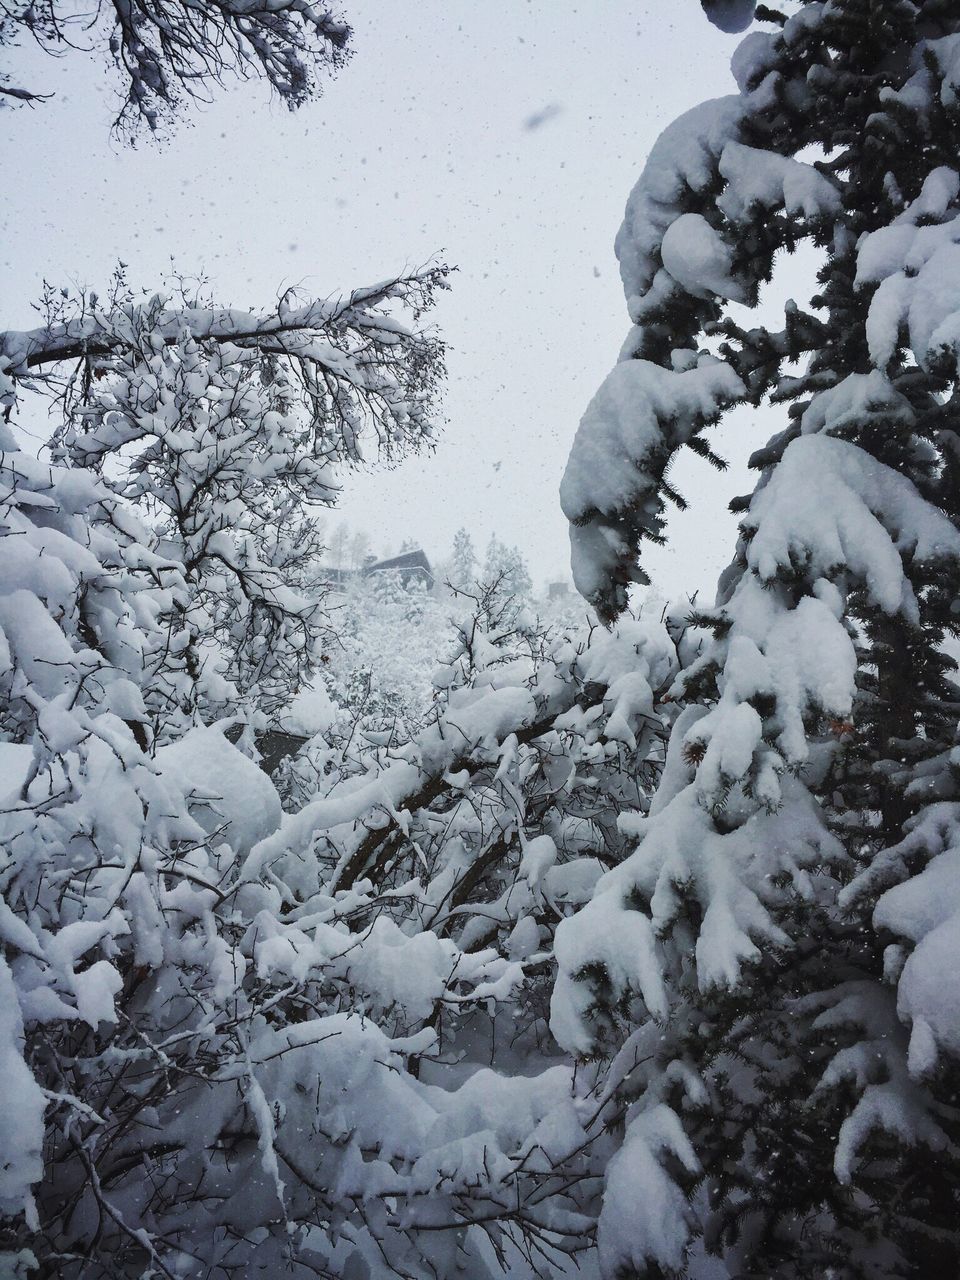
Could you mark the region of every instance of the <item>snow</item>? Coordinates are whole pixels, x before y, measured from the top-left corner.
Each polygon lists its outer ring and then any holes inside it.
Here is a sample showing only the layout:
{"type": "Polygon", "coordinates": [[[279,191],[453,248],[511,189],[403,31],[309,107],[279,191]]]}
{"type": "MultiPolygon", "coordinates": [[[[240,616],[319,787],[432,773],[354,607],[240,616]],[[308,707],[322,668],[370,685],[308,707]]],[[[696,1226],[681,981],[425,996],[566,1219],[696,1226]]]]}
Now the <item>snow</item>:
{"type": "Polygon", "coordinates": [[[603,870],[602,865],[598,860],[586,857],[550,868],[545,874],[543,884],[545,896],[552,902],[570,902],[580,906],[588,900],[603,870]]]}
{"type": "Polygon", "coordinates": [[[196,727],[176,741],[157,750],[157,763],[163,776],[167,776],[187,794],[190,813],[214,841],[226,843],[239,854],[244,855],[279,827],[282,815],[279,797],[269,777],[225,737],[218,727],[196,727]]]}
{"type": "Polygon", "coordinates": [[[855,286],[861,287],[867,284],[876,284],[901,271],[917,239],[917,229],[911,224],[898,222],[862,236],[858,244],[855,286]]]}
{"type": "Polygon", "coordinates": [[[804,561],[811,576],[830,579],[842,565],[866,583],[871,599],[888,614],[902,610],[910,617],[915,613],[915,603],[903,572],[902,554],[921,562],[945,559],[960,553],[960,535],[949,519],[924,500],[910,481],[850,443],[819,434],[805,436],[790,442],[772,479],[753,499],[747,524],[755,530],[748,549],[749,563],[763,581],[771,581],[798,559],[804,561]],[[816,477],[817,503],[809,502],[809,478],[816,477]]]}
{"type": "Polygon", "coordinates": [[[805,409],[801,417],[801,427],[803,434],[827,433],[840,434],[846,429],[869,421],[909,412],[909,406],[904,396],[893,387],[889,379],[878,368],[864,374],[853,373],[840,380],[836,385],[816,394],[805,409]]]}
{"type": "Polygon", "coordinates": [[[45,699],[54,699],[68,688],[69,674],[73,659],[73,651],[60,630],[50,618],[42,601],[30,591],[21,588],[0,597],[0,632],[5,638],[7,647],[14,661],[21,667],[30,683],[36,687],[45,699]]]}
{"type": "MultiPolygon", "coordinates": [[[[651,816],[660,812],[683,790],[692,782],[695,772],[694,766],[688,761],[686,753],[690,742],[697,739],[692,727],[708,713],[708,708],[694,703],[684,708],[675,721],[668,741],[666,758],[656,791],[651,800],[649,812],[651,816]]],[[[639,835],[643,823],[637,830],[631,822],[631,834],[639,835]]]]}
{"type": "Polygon", "coordinates": [[[407,796],[415,792],[421,775],[415,764],[399,760],[382,774],[371,780],[361,778],[344,787],[342,793],[318,799],[305,806],[294,815],[285,815],[278,831],[266,836],[254,845],[243,869],[243,879],[250,881],[257,879],[272,860],[283,856],[292,849],[308,847],[317,833],[354,823],[365,814],[381,806],[389,814],[394,814],[407,796]]]}
{"type": "Polygon", "coordinates": [[[592,599],[623,555],[623,544],[613,528],[585,523],[596,511],[612,517],[655,487],[646,469],[652,456],[665,447],[668,428],[671,442],[679,443],[743,394],[743,384],[728,365],[706,356],[693,367],[677,371],[664,369],[648,360],[627,359],[615,366],[591,401],[577,430],[560,488],[561,507],[571,524],[572,567],[576,587],[588,599],[592,599]]]}
{"type": "MultiPolygon", "coordinates": [[[[552,1113],[555,1126],[568,1110],[573,1113],[569,1069],[566,1065],[552,1067],[534,1076],[509,1079],[491,1070],[480,1068],[453,1094],[437,1100],[445,1104],[441,1113],[428,1130],[427,1140],[431,1146],[445,1146],[475,1133],[490,1131],[501,1148],[523,1148],[525,1144],[548,1138],[548,1131],[535,1134],[543,1120],[552,1113]]],[[[547,1150],[548,1158],[560,1158],[564,1152],[547,1150]]]]}
{"type": "MultiPolygon", "coordinates": [[[[850,637],[833,608],[818,597],[805,597],[785,616],[778,616],[761,596],[763,588],[754,581],[745,582],[737,600],[744,610],[743,644],[738,637],[730,645],[731,666],[724,672],[721,705],[745,701],[757,693],[774,694],[780,727],[775,744],[790,765],[805,763],[808,757],[804,720],[812,714],[827,713],[841,719],[850,713],[854,691],[856,657],[850,637]]],[[[711,712],[698,728],[701,736],[716,734],[711,712]]],[[[751,722],[743,727],[753,735],[757,727],[751,722]]]]}
{"type": "Polygon", "coordinates": [[[903,339],[907,341],[918,363],[925,367],[948,356],[956,366],[960,333],[960,319],[955,301],[960,268],[960,220],[955,207],[960,184],[960,174],[952,168],[941,167],[928,174],[920,195],[892,224],[863,236],[857,247],[857,287],[878,286],[869,305],[867,332],[871,358],[881,368],[885,368],[903,339]]]}
{"type": "MultiPolygon", "coordinates": [[[[576,589],[588,602],[598,599],[611,580],[621,569],[629,555],[629,544],[611,525],[595,523],[585,523],[581,525],[572,524],[569,530],[571,571],[576,589]]],[[[641,573],[634,573],[634,578],[642,580],[641,573]]],[[[599,464],[606,467],[605,461],[599,464]]]]}
{"type": "MultiPolygon", "coordinates": [[[[699,724],[693,736],[694,742],[707,744],[698,774],[698,781],[701,794],[705,800],[728,788],[732,782],[746,775],[750,768],[756,751],[762,741],[763,725],[759,713],[748,702],[731,699],[720,714],[715,713],[699,724]]],[[[735,644],[731,644],[731,667],[736,663],[735,644]]],[[[751,646],[752,652],[762,665],[763,660],[758,650],[751,646]]],[[[749,644],[745,637],[737,637],[745,649],[749,644]]]]}
{"type": "Polygon", "coordinates": [[[585,1053],[595,1040],[589,1016],[592,998],[581,976],[590,965],[602,965],[613,1002],[629,991],[642,996],[653,1017],[666,1018],[669,1007],[662,969],[666,956],[655,940],[666,935],[688,896],[697,903],[702,917],[695,948],[697,981],[701,990],[737,987],[744,963],[758,958],[761,943],[783,946],[788,940],[769,913],[763,897],[772,891],[772,881],[785,873],[802,887],[804,869],[840,852],[838,843],[825,829],[818,807],[795,779],[783,778],[781,808],[775,812],[755,811],[735,832],[720,834],[701,803],[696,783],[687,786],[646,820],[638,849],[625,862],[601,878],[588,905],[557,927],[555,953],[559,970],[551,1006],[551,1028],[558,1042],[571,1052],[585,1053]],[[642,902],[650,903],[648,914],[639,907],[642,902]]]}
{"type": "Polygon", "coordinates": [[[757,0],[701,0],[708,19],[721,30],[727,33],[738,33],[746,29],[753,20],[757,0]]]}
{"type": "Polygon", "coordinates": [[[960,849],[949,849],[932,860],[920,874],[890,889],[879,898],[874,915],[875,924],[918,943],[929,933],[949,921],[960,912],[960,849]]]}
{"type": "Polygon", "coordinates": [[[938,39],[933,39],[928,42],[928,47],[941,71],[943,79],[940,91],[941,102],[947,107],[955,107],[960,96],[960,34],[951,34],[938,39]]]}
{"type": "Polygon", "coordinates": [[[252,950],[259,976],[279,982],[292,980],[302,984],[310,978],[342,978],[359,997],[367,997],[367,1008],[381,1013],[398,1010],[411,1023],[428,1019],[460,961],[456,946],[428,931],[409,936],[387,917],[379,917],[359,938],[349,931],[317,921],[309,931],[301,920],[298,927],[279,928],[266,910],[256,917],[251,927],[252,950]]]}
{"type": "Polygon", "coordinates": [[[325,688],[320,685],[315,685],[299,691],[285,709],[279,719],[279,727],[286,733],[308,737],[326,733],[332,726],[338,712],[325,688]]]}
{"type": "Polygon", "coordinates": [[[76,1000],[77,1016],[95,1031],[101,1022],[113,1023],[117,1021],[115,998],[122,988],[124,982],[114,966],[106,960],[99,960],[84,970],[73,974],[72,979],[76,1000]]]}
{"type": "Polygon", "coordinates": [[[699,1173],[699,1162],[677,1116],[670,1108],[662,1104],[643,1111],[630,1122],[622,1145],[609,1162],[598,1228],[598,1245],[602,1274],[614,1276],[629,1268],[641,1273],[653,1262],[665,1270],[680,1272],[691,1236],[692,1217],[686,1197],[665,1171],[660,1159],[664,1154],[679,1160],[690,1173],[699,1173]],[[644,1205],[642,1213],[637,1212],[640,1199],[644,1205]]]}
{"type": "Polygon", "coordinates": [[[26,745],[6,742],[0,742],[0,796],[5,798],[14,792],[18,792],[28,778],[33,756],[32,748],[26,745]]]}
{"type": "Polygon", "coordinates": [[[665,129],[652,148],[638,182],[628,198],[624,220],[616,239],[616,251],[629,308],[649,290],[659,266],[659,252],[664,232],[683,211],[682,204],[686,190],[701,191],[713,182],[718,158],[725,145],[736,133],[746,107],[739,96],[732,95],[703,103],[682,115],[665,129]]]}
{"type": "Polygon", "coordinates": [[[530,882],[531,888],[539,888],[545,874],[556,864],[558,851],[555,843],[550,835],[544,834],[527,841],[524,846],[518,873],[530,882]]]}
{"type": "Polygon", "coordinates": [[[665,1017],[668,1004],[656,955],[654,933],[645,916],[625,911],[619,894],[620,878],[609,873],[599,881],[591,901],[575,916],[560,922],[555,936],[554,951],[559,970],[551,999],[551,1030],[558,1043],[569,1052],[586,1055],[594,1039],[585,1023],[592,1000],[586,983],[576,981],[586,966],[600,965],[615,994],[631,991],[642,996],[652,1016],[665,1017]]]}
{"type": "Polygon", "coordinates": [[[0,1077],[4,1081],[0,1093],[0,1130],[4,1134],[0,1157],[0,1212],[13,1216],[25,1211],[29,1222],[36,1224],[36,1215],[31,1188],[43,1175],[42,1151],[44,1136],[45,1098],[23,1058],[24,1030],[16,990],[7,962],[0,955],[0,1077]]]}
{"type": "Polygon", "coordinates": [[[775,37],[768,32],[754,31],[745,36],[734,52],[731,61],[731,71],[741,92],[747,91],[765,76],[775,59],[775,37]]]}
{"type": "MultiPolygon", "coordinates": [[[[617,368],[590,403],[576,437],[562,489],[577,587],[609,618],[625,603],[628,583],[645,580],[637,558],[641,538],[663,533],[664,469],[691,435],[692,422],[674,391],[722,333],[738,355],[729,360],[762,390],[765,361],[784,357],[772,401],[792,404],[790,425],[754,456],[762,475],[741,525],[742,540],[703,628],[679,645],[682,669],[655,708],[672,719],[666,762],[648,812],[619,812],[617,830],[635,849],[598,879],[588,903],[557,926],[551,1026],[558,1043],[585,1063],[620,1048],[630,1079],[625,1139],[608,1165],[599,1239],[602,1272],[681,1271],[687,1259],[689,1201],[635,1132],[666,1096],[670,1048],[715,1031],[710,994],[715,987],[750,996],[754,964],[804,968],[805,954],[789,955],[806,902],[830,913],[841,931],[853,911],[866,946],[885,949],[883,981],[875,965],[849,966],[857,976],[788,1009],[834,1044],[817,1094],[845,1108],[834,1155],[836,1178],[860,1194],[859,1162],[872,1135],[886,1132],[898,1146],[948,1150],[930,1078],[960,1054],[960,1002],[950,978],[960,965],[960,806],[955,799],[958,758],[949,723],[939,730],[932,713],[906,759],[879,760],[874,785],[907,777],[916,813],[901,844],[860,848],[844,788],[831,792],[831,762],[845,783],[864,749],[856,731],[872,692],[874,621],[898,615],[911,627],[931,627],[960,560],[960,536],[945,483],[954,460],[948,423],[960,364],[960,172],[951,160],[924,174],[920,190],[892,154],[884,203],[857,212],[869,230],[854,246],[849,228],[850,171],[805,161],[838,154],[824,117],[805,127],[826,98],[843,6],[807,2],[774,33],[755,33],[742,43],[733,63],[741,97],[702,106],[665,130],[631,196],[616,244],[632,326],[617,368]],[[764,248],[768,228],[779,245],[805,236],[828,250],[821,282],[839,284],[855,251],[857,300],[845,317],[844,343],[864,341],[870,360],[838,367],[833,346],[803,331],[799,373],[782,369],[804,324],[789,306],[785,331],[742,334],[740,314],[723,302],[750,302],[774,265],[764,248]]],[[[952,110],[960,94],[960,35],[935,40],[926,32],[887,83],[871,85],[860,125],[872,139],[892,134],[913,113],[918,138],[945,126],[935,95],[952,110]]],[[[770,1087],[744,1057],[732,1073],[710,1061],[733,1091],[770,1087]]],[[[716,413],[750,393],[730,386],[716,413]]],[[[746,25],[754,6],[720,17],[746,25]]],[[[686,1143],[685,1116],[676,1112],[674,1136],[686,1143]]]]}
{"type": "Polygon", "coordinates": [[[691,295],[706,298],[714,295],[740,302],[746,302],[746,291],[733,275],[733,248],[700,214],[686,213],[674,219],[664,234],[661,246],[661,255],[664,267],[684,290],[691,295]]]}
{"type": "Polygon", "coordinates": [[[852,1111],[840,1127],[835,1150],[834,1168],[837,1180],[848,1187],[854,1180],[858,1153],[871,1135],[878,1130],[898,1138],[903,1145],[909,1147],[920,1145],[933,1152],[941,1151],[947,1146],[947,1140],[942,1130],[931,1121],[926,1111],[922,1094],[907,1081],[897,1080],[888,1084],[867,1084],[852,1111]]]}
{"type": "Polygon", "coordinates": [[[935,857],[919,874],[887,890],[879,899],[873,916],[875,927],[884,928],[915,943],[899,975],[897,1006],[901,1018],[913,1027],[910,1047],[911,1065],[919,1075],[935,1064],[938,1048],[960,1055],[960,994],[951,976],[960,971],[960,848],[951,848],[935,857]]]}
{"type": "MultiPolygon", "coordinates": [[[[960,533],[938,469],[952,445],[937,421],[960,355],[960,173],[941,165],[904,208],[892,168],[885,189],[899,215],[852,244],[839,193],[849,177],[753,146],[771,126],[777,147],[812,155],[804,114],[828,67],[816,29],[838,6],[806,3],[779,34],[753,34],[734,57],[740,94],[696,109],[665,131],[630,198],[617,246],[633,329],[579,428],[561,490],[579,589],[597,601],[637,576],[636,541],[661,529],[664,467],[732,404],[759,399],[760,364],[716,357],[722,301],[750,304],[771,263],[762,243],[804,235],[827,247],[829,273],[858,262],[850,350],[872,355],[842,377],[812,326],[811,381],[781,381],[771,400],[794,400],[792,421],[756,458],[762,472],[715,605],[601,628],[541,630],[526,611],[490,597],[452,621],[442,676],[431,682],[425,657],[447,609],[391,583],[343,595],[344,649],[327,654],[298,555],[305,525],[282,526],[282,511],[332,496],[328,458],[297,444],[330,424],[310,418],[291,370],[303,361],[344,423],[328,450],[339,463],[359,461],[367,412],[390,448],[429,432],[408,369],[379,359],[424,341],[382,310],[401,282],[306,307],[288,292],[272,314],[174,306],[161,297],[0,338],[0,393],[9,405],[40,344],[110,343],[111,363],[63,434],[56,466],[5,452],[0,467],[6,555],[0,558],[0,673],[5,693],[0,775],[4,899],[0,905],[0,1122],[14,1143],[0,1155],[0,1205],[41,1231],[102,1269],[98,1249],[122,1270],[276,1273],[302,1266],[351,1278],[530,1275],[535,1256],[554,1275],[603,1275],[741,1270],[767,1223],[743,1215],[750,1181],[768,1176],[748,1116],[782,1080],[806,1115],[839,1114],[833,1171],[860,1205],[859,1162],[875,1133],[954,1159],[931,1078],[960,1053],[960,853],[959,748],[932,711],[913,745],[922,763],[864,757],[858,715],[870,695],[872,622],[884,615],[927,626],[960,557],[960,533]],[[846,783],[909,776],[914,817],[899,845],[860,848],[832,762],[846,783]],[[311,739],[299,759],[270,780],[248,755],[265,726],[311,739]],[[81,1133],[104,1181],[64,1192],[55,1170],[81,1133]],[[190,523],[176,516],[181,497],[218,485],[190,523]],[[822,991],[820,936],[843,954],[822,991]],[[132,508],[157,510],[177,528],[141,529],[132,508]],[[796,1047],[813,1045],[821,1080],[797,1070],[796,1047]],[[903,441],[902,472],[872,455],[903,441]],[[735,1193],[701,1178],[721,1160],[735,1193]],[[890,368],[907,342],[920,368],[890,368]],[[252,606],[241,577],[268,584],[252,606]],[[149,1257],[131,1261],[123,1235],[149,1257]],[[239,747],[222,730],[245,725],[239,747]]],[[[939,60],[944,102],[960,90],[960,43],[930,40],[906,70],[891,63],[864,128],[932,102],[939,60]]],[[[742,30],[754,12],[746,0],[708,0],[719,25],[742,30]]],[[[835,1244],[815,1205],[806,1222],[818,1250],[835,1244]]],[[[771,368],[795,335],[771,339],[771,368]]],[[[473,573],[465,534],[457,573],[473,573]]],[[[849,1202],[821,1186],[835,1214],[849,1202]]],[[[508,566],[495,535],[488,561],[508,566]]]]}
{"type": "Polygon", "coordinates": [[[747,221],[758,208],[768,212],[781,207],[792,217],[814,223],[839,212],[841,205],[840,194],[837,188],[813,166],[789,157],[730,141],[724,147],[719,160],[719,171],[727,184],[716,205],[732,222],[747,221]]]}

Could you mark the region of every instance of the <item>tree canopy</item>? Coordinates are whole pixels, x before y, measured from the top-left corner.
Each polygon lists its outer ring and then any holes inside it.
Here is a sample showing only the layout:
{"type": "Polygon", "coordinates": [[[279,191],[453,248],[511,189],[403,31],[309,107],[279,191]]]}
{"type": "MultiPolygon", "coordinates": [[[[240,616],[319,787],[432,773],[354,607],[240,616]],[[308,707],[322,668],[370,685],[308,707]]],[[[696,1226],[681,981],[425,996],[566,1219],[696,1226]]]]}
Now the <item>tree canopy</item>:
{"type": "MultiPolygon", "coordinates": [[[[347,58],[351,28],[332,10],[300,0],[190,0],[114,0],[89,14],[62,0],[12,0],[0,9],[0,45],[13,45],[29,39],[52,55],[83,46],[114,66],[121,103],[114,127],[128,133],[143,125],[153,132],[172,121],[189,99],[203,100],[229,77],[263,79],[290,109],[297,108],[320,91],[322,76],[336,71],[347,58]]],[[[45,97],[42,87],[12,84],[10,73],[0,73],[0,95],[10,103],[35,103],[45,97]]]]}

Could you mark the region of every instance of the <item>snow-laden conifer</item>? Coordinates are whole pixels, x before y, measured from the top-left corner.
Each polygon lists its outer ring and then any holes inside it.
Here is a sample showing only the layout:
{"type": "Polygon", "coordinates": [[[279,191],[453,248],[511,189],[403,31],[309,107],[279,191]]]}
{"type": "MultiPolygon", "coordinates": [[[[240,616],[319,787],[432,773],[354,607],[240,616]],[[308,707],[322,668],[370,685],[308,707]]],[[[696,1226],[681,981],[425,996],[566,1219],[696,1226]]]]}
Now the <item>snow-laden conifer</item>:
{"type": "Polygon", "coordinates": [[[466,527],[461,527],[455,535],[448,569],[449,585],[458,590],[469,591],[475,588],[478,576],[478,562],[472,539],[466,527]]]}
{"type": "Polygon", "coordinates": [[[516,612],[529,604],[532,591],[532,583],[527,566],[518,547],[505,544],[494,534],[490,539],[487,547],[481,576],[483,585],[487,590],[491,600],[498,607],[509,604],[516,612]]]}
{"type": "Polygon", "coordinates": [[[673,728],[666,771],[633,855],[601,881],[590,905],[558,929],[553,1031],[574,1052],[618,1051],[601,1095],[626,1124],[623,1150],[611,1164],[599,1239],[604,1271],[696,1271],[702,1249],[721,1255],[738,1274],[892,1276],[948,1274],[956,1264],[958,1025],[949,985],[953,912],[956,688],[944,642],[957,626],[960,548],[956,501],[957,294],[959,18],[940,0],[836,0],[802,4],[786,18],[760,8],[773,29],[750,33],[732,59],[740,92],[688,112],[662,134],[630,199],[616,246],[633,326],[618,364],[583,418],[563,484],[577,584],[608,618],[622,609],[642,539],[662,539],[666,503],[685,505],[668,478],[671,461],[685,447],[718,465],[708,426],[735,403],[788,405],[781,429],[752,459],[761,476],[753,495],[733,505],[742,515],[740,544],[713,606],[694,618],[713,638],[682,670],[669,694],[683,709],[673,728]],[[807,239],[823,252],[820,287],[809,307],[788,302],[781,329],[745,320],[781,255],[807,239]],[[651,1193],[647,1205],[628,1196],[642,1174],[651,1193]]]}

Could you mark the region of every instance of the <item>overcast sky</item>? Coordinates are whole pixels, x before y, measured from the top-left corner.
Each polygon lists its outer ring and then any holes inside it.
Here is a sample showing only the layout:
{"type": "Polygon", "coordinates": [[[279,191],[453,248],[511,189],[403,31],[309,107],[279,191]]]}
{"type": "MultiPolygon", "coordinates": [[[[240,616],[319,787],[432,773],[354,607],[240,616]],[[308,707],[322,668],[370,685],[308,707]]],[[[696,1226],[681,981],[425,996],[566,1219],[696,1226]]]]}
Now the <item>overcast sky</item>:
{"type": "MultiPolygon", "coordinates": [[[[173,260],[184,271],[206,270],[220,300],[237,304],[269,303],[291,283],[322,294],[370,282],[439,254],[459,269],[435,316],[451,347],[443,437],[436,451],[389,472],[345,476],[342,516],[370,533],[376,551],[414,537],[434,559],[445,556],[457,527],[467,525],[480,548],[492,532],[523,549],[538,580],[567,575],[568,541],[556,491],[579,415],[615,359],[628,325],[612,245],[627,195],[658,132],[683,109],[734,88],[727,62],[737,40],[710,27],[694,0],[571,2],[563,0],[503,0],[485,6],[463,0],[348,0],[344,8],[355,29],[354,56],[317,102],[291,115],[255,83],[221,93],[210,106],[194,110],[162,148],[145,139],[134,151],[109,138],[116,84],[101,60],[78,53],[57,61],[9,51],[31,87],[53,90],[55,98],[35,108],[3,112],[4,232],[0,269],[3,327],[27,326],[42,279],[100,284],[120,257],[134,282],[152,286],[173,260]]],[[[720,483],[708,465],[692,458],[676,473],[693,509],[673,524],[674,544],[648,557],[656,582],[668,594],[709,584],[729,558],[733,525],[723,508],[738,483],[720,483]]],[[[767,433],[742,416],[727,433],[736,457],[767,433]]]]}

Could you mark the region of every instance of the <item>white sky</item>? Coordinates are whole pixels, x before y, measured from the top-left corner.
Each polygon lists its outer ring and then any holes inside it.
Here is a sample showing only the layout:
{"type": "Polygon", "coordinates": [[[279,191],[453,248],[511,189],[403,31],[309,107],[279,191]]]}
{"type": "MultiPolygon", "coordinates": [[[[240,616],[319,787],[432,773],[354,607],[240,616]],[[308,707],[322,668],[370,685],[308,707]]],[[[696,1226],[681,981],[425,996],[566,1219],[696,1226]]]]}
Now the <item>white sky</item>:
{"type": "MultiPolygon", "coordinates": [[[[173,259],[183,271],[206,270],[220,300],[238,304],[268,303],[291,282],[324,294],[377,280],[438,253],[460,268],[435,317],[451,347],[443,438],[435,453],[384,473],[347,475],[341,515],[370,533],[377,552],[412,536],[436,559],[446,555],[456,529],[464,523],[481,551],[491,532],[523,549],[538,580],[567,575],[567,530],[556,499],[558,483],[580,414],[616,357],[628,325],[612,245],[627,195],[658,132],[683,109],[734,88],[727,64],[736,40],[710,27],[695,0],[607,0],[576,4],[563,0],[345,0],[346,15],[355,28],[354,57],[316,103],[289,114],[254,83],[218,94],[211,106],[194,110],[162,148],[145,139],[134,151],[109,138],[115,83],[101,60],[78,53],[58,61],[7,50],[30,87],[55,91],[54,99],[35,108],[4,112],[0,159],[6,179],[0,273],[3,327],[28,326],[41,281],[103,283],[117,257],[128,263],[132,282],[152,286],[173,259]],[[532,130],[524,122],[547,107],[549,118],[532,130]]],[[[673,521],[674,546],[647,556],[656,582],[668,594],[711,584],[731,554],[733,524],[724,507],[743,481],[720,482],[707,464],[692,458],[674,473],[692,511],[673,521]]],[[[738,458],[765,435],[742,414],[728,431],[738,458]]]]}

